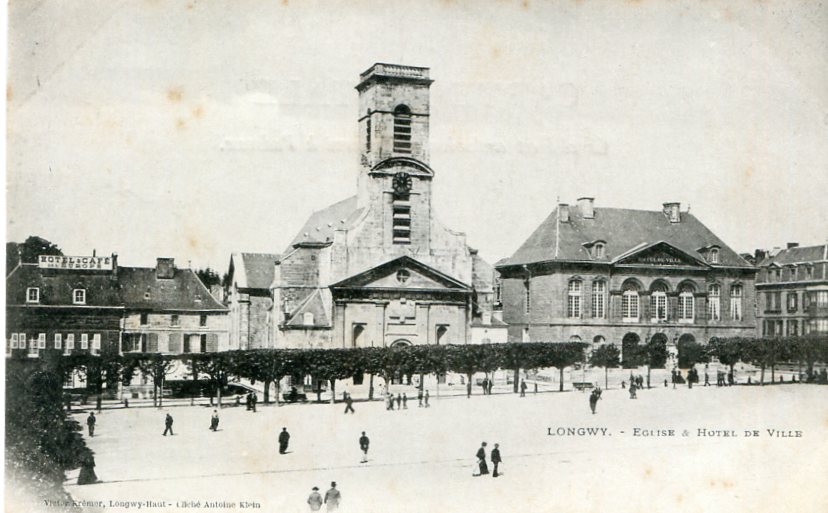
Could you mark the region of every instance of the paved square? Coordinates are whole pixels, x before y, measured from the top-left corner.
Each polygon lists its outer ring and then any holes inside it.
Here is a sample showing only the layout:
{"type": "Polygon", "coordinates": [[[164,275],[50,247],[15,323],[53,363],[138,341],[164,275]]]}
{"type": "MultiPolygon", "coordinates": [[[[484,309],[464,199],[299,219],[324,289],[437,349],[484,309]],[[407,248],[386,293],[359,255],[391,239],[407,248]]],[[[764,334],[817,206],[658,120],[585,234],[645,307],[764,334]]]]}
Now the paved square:
{"type": "Polygon", "coordinates": [[[297,405],[261,407],[255,414],[236,407],[223,408],[218,432],[208,430],[213,409],[205,406],[106,410],[99,416],[96,436],[87,442],[95,452],[99,485],[75,486],[77,471],[70,474],[67,489],[76,499],[103,500],[109,512],[127,510],[108,501],[153,501],[167,504],[153,511],[238,511],[246,500],[268,512],[309,512],[306,499],[314,485],[323,494],[334,480],[343,496],[340,511],[361,512],[545,511],[566,512],[724,511],[731,512],[823,512],[828,510],[828,386],[786,385],[781,386],[662,388],[641,391],[633,401],[625,390],[605,390],[596,415],[590,414],[586,393],[575,392],[515,395],[432,398],[432,408],[418,408],[414,399],[407,410],[388,412],[382,402],[355,403],[356,414],[344,416],[344,405],[297,405]],[[503,476],[472,477],[475,454],[482,441],[501,444],[503,476]],[[368,463],[361,463],[358,439],[362,430],[372,439],[368,463]],[[279,456],[277,437],[283,426],[291,432],[289,454],[279,456]],[[174,436],[162,436],[166,411],[175,416],[174,436]],[[675,436],[635,436],[635,428],[667,433],[674,429],[675,436]],[[698,429],[732,433],[738,436],[699,436],[698,429]],[[602,437],[576,430],[589,428],[607,428],[602,437]],[[759,437],[745,438],[745,430],[759,430],[759,437]],[[769,428],[790,436],[770,436],[769,428]],[[226,504],[208,509],[207,501],[226,504]]]}

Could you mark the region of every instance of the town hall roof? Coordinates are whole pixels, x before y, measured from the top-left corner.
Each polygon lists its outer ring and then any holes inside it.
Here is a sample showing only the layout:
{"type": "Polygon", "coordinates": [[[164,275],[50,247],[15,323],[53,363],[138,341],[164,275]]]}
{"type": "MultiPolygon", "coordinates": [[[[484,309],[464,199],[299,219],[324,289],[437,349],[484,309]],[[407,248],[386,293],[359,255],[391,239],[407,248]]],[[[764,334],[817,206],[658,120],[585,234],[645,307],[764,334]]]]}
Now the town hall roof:
{"type": "Polygon", "coordinates": [[[664,212],[614,208],[595,208],[593,218],[585,218],[579,208],[571,206],[569,210],[569,219],[558,221],[560,207],[551,213],[512,256],[497,263],[497,268],[553,261],[592,261],[612,262],[622,256],[640,248],[660,242],[665,242],[699,260],[705,260],[702,252],[713,247],[719,247],[719,263],[712,266],[752,268],[752,266],[722,241],[694,216],[686,212],[681,212],[679,222],[671,222],[664,212]],[[605,258],[599,260],[592,257],[588,247],[599,241],[604,244],[605,258]]]}

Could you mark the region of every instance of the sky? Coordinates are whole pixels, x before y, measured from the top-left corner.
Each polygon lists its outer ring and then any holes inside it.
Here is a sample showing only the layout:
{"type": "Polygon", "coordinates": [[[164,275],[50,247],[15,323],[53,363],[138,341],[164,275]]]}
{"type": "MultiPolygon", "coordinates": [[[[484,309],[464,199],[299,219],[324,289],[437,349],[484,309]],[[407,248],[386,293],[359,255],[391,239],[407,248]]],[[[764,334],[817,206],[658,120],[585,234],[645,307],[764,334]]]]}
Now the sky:
{"type": "Polygon", "coordinates": [[[227,268],[231,251],[281,253],[311,213],[355,193],[358,166],[356,86],[359,74],[377,61],[431,68],[431,166],[435,170],[433,207],[442,224],[467,234],[469,243],[491,262],[512,254],[560,201],[573,204],[579,196],[595,196],[595,206],[656,210],[666,201],[679,201],[739,253],[783,245],[792,240],[808,246],[828,241],[828,2],[613,1],[298,1],[49,1],[9,2],[7,113],[7,240],[21,241],[31,234],[46,237],[71,255],[118,253],[121,264],[151,266],[159,256],[174,257],[180,266],[227,268]]]}

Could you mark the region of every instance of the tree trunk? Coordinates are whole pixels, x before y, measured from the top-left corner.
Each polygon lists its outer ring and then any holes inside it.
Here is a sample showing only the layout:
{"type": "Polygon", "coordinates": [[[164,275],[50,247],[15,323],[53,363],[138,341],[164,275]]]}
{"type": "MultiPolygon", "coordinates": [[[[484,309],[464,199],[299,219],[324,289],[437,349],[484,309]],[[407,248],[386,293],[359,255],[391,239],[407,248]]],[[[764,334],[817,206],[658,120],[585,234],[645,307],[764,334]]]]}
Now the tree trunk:
{"type": "MultiPolygon", "coordinates": [[[[373,401],[374,389],[374,375],[373,373],[369,375],[369,398],[368,396],[369,401],[373,401]]],[[[421,384],[422,382],[422,377],[421,379],[421,384]]]]}
{"type": "Polygon", "coordinates": [[[269,391],[270,389],[271,380],[267,379],[263,381],[264,389],[264,393],[263,398],[264,404],[268,404],[270,401],[269,391]]]}
{"type": "Polygon", "coordinates": [[[467,398],[470,398],[472,389],[472,374],[468,373],[470,374],[467,374],[467,398]]]}
{"type": "Polygon", "coordinates": [[[335,379],[330,379],[331,389],[331,401],[330,399],[331,404],[335,404],[335,379]]]}
{"type": "Polygon", "coordinates": [[[99,413],[101,412],[102,406],[102,391],[99,387],[96,399],[96,408],[99,413]]]}
{"type": "Polygon", "coordinates": [[[761,367],[760,381],[760,385],[764,387],[765,364],[764,366],[764,363],[761,367]]]}
{"type": "Polygon", "coordinates": [[[513,388],[513,392],[515,393],[519,393],[519,380],[520,370],[517,366],[514,370],[513,388]]]}
{"type": "Polygon", "coordinates": [[[652,387],[650,386],[651,380],[651,367],[649,364],[647,367],[647,388],[649,389],[652,387]]]}
{"type": "Polygon", "coordinates": [[[775,383],[775,364],[773,364],[772,366],[771,364],[771,369],[772,383],[775,383]]]}
{"type": "Polygon", "coordinates": [[[559,391],[563,392],[562,391],[564,390],[564,367],[562,367],[558,370],[560,370],[560,378],[559,391]]]}
{"type": "Polygon", "coordinates": [[[276,402],[277,406],[281,406],[281,397],[280,384],[280,380],[281,379],[277,378],[273,380],[275,381],[276,394],[276,402]]]}

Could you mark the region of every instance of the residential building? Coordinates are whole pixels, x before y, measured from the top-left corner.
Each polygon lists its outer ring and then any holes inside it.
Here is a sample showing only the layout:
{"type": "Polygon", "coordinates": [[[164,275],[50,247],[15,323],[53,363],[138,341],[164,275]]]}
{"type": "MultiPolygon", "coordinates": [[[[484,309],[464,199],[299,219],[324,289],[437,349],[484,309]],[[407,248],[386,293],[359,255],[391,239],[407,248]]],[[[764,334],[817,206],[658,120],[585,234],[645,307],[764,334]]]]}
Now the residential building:
{"type": "Polygon", "coordinates": [[[679,344],[687,342],[707,343],[711,337],[748,336],[755,332],[754,297],[756,270],[689,212],[681,212],[679,203],[665,203],[662,210],[650,211],[595,207],[593,198],[579,198],[576,207],[561,203],[512,256],[498,263],[502,284],[503,319],[509,326],[509,341],[582,341],[595,344],[613,343],[623,349],[653,340],[663,343],[674,357],[679,344]]]}
{"type": "Polygon", "coordinates": [[[786,249],[770,251],[757,265],[759,269],[756,284],[758,299],[757,317],[759,334],[763,336],[793,336],[828,333],[828,244],[802,247],[795,243],[789,243],[786,249]]]}

